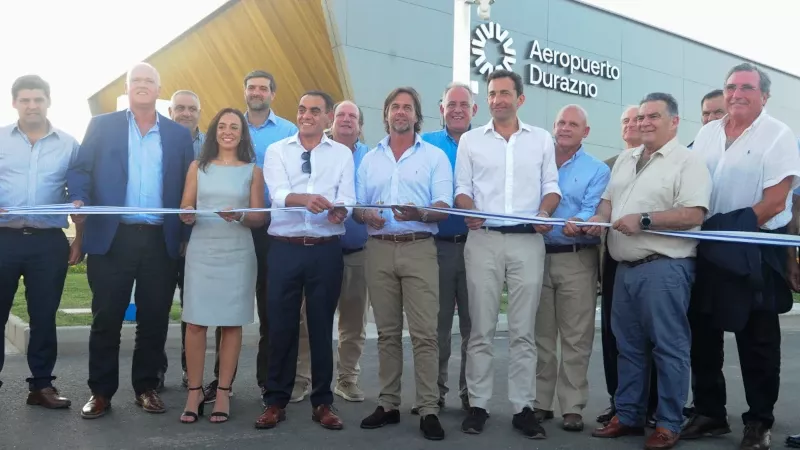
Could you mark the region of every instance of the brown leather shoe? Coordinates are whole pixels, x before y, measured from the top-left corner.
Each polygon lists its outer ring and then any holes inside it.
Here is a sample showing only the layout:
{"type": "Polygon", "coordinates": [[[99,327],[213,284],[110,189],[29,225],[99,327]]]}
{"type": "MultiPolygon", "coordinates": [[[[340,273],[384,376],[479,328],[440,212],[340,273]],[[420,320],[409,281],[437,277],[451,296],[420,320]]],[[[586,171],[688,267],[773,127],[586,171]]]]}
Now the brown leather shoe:
{"type": "Polygon", "coordinates": [[[85,419],[95,419],[103,416],[110,412],[111,406],[110,400],[104,396],[92,395],[87,403],[83,407],[81,411],[81,417],[85,419]]]}
{"type": "Polygon", "coordinates": [[[343,428],[343,424],[341,420],[333,411],[331,405],[320,405],[313,409],[312,416],[312,420],[319,423],[324,428],[332,430],[340,430],[343,428]]]}
{"type": "Polygon", "coordinates": [[[584,423],[580,414],[573,413],[563,414],[562,430],[577,432],[583,431],[584,427],[584,423]]]}
{"type": "Polygon", "coordinates": [[[148,390],[143,393],[138,395],[135,401],[136,405],[140,406],[146,412],[156,414],[160,414],[166,412],[165,406],[158,393],[154,390],[148,390]]]}
{"type": "Polygon", "coordinates": [[[617,416],[614,416],[606,426],[596,429],[592,432],[592,436],[600,438],[615,438],[625,436],[644,436],[644,427],[632,427],[622,424],[619,420],[617,416]]]}
{"type": "Polygon", "coordinates": [[[670,449],[675,446],[680,437],[680,435],[671,431],[661,427],[657,427],[655,431],[648,438],[645,443],[645,450],[655,450],[670,449]]]}
{"type": "Polygon", "coordinates": [[[272,405],[267,407],[261,415],[257,419],[255,423],[255,428],[260,429],[270,429],[275,427],[280,422],[286,420],[285,409],[274,405],[272,405]]]}
{"type": "Polygon", "coordinates": [[[26,403],[29,405],[38,405],[50,409],[63,409],[71,406],[71,400],[61,396],[55,387],[48,387],[43,389],[30,391],[26,403]]]}

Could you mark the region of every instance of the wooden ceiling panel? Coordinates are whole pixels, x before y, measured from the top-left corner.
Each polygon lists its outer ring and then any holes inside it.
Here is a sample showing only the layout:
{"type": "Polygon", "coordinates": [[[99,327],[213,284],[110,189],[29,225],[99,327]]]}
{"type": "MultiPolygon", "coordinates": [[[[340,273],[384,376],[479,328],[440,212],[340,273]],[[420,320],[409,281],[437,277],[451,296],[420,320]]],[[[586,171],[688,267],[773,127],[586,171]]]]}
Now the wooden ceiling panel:
{"type": "MultiPolygon", "coordinates": [[[[231,106],[245,110],[243,77],[252,70],[265,70],[275,75],[277,87],[275,100],[272,105],[277,114],[294,122],[298,99],[306,90],[319,89],[327,92],[337,101],[342,99],[343,93],[320,0],[232,0],[144,61],[154,65],[161,75],[161,99],[169,99],[175,90],[188,89],[197,93],[201,100],[202,113],[200,126],[203,131],[219,109],[231,106]]],[[[115,111],[117,96],[124,94],[124,74],[89,98],[92,114],[115,111]]]]}

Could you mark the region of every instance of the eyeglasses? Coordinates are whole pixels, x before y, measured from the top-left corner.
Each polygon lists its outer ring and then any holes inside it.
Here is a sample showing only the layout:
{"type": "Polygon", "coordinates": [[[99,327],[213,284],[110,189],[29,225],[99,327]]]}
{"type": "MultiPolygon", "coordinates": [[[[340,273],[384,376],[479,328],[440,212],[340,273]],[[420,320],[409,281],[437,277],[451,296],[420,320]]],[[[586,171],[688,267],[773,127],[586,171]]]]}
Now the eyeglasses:
{"type": "Polygon", "coordinates": [[[309,151],[304,151],[301,155],[302,160],[304,161],[302,165],[302,172],[306,174],[311,174],[311,170],[310,153],[309,151]]]}

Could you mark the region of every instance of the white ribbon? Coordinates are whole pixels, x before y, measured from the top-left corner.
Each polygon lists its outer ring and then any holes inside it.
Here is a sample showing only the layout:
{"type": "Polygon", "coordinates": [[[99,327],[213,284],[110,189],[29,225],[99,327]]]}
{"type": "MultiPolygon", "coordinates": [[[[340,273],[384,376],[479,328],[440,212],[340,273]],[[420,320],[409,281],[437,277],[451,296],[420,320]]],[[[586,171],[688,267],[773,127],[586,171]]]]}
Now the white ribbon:
{"type": "MultiPolygon", "coordinates": [[[[50,215],[65,214],[98,215],[147,214],[194,214],[201,215],[225,212],[243,212],[306,211],[305,207],[257,208],[242,208],[226,210],[196,210],[172,208],[151,208],[104,206],[85,206],[78,208],[71,204],[58,204],[17,207],[0,207],[0,215],[50,215]]],[[[657,235],[702,240],[796,247],[800,247],[800,236],[757,232],[700,230],[691,231],[644,230],[643,232],[657,235]]],[[[580,226],[598,226],[610,229],[613,224],[576,221],[570,221],[566,219],[509,214],[500,214],[469,210],[430,206],[419,208],[459,216],[510,221],[538,225],[563,226],[568,222],[580,226]]],[[[411,205],[385,205],[371,204],[369,205],[333,205],[337,207],[373,209],[387,209],[411,205]]]]}

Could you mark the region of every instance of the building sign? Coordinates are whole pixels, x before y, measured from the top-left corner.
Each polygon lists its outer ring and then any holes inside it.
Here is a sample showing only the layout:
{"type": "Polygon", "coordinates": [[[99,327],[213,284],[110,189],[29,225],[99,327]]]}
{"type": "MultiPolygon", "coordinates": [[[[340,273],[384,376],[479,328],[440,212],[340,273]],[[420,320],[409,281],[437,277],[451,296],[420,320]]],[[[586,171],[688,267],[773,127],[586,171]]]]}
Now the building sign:
{"type": "MultiPolygon", "coordinates": [[[[582,74],[617,81],[620,77],[620,69],[607,61],[598,61],[541,46],[538,40],[532,40],[527,58],[535,62],[528,64],[524,81],[531,85],[547,88],[566,93],[592,98],[598,96],[598,88],[595,83],[573,76],[582,74]],[[548,66],[554,66],[557,70],[553,72],[548,71],[548,66]],[[560,74],[558,69],[563,69],[560,74]]],[[[474,64],[478,73],[486,77],[493,71],[499,69],[513,70],[513,66],[516,62],[516,50],[512,47],[513,41],[508,30],[502,30],[499,24],[491,22],[477,26],[474,30],[471,51],[476,57],[474,64]],[[500,51],[500,59],[494,64],[486,59],[485,50],[488,43],[497,44],[500,51]]]]}

